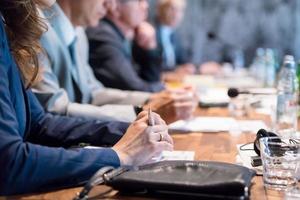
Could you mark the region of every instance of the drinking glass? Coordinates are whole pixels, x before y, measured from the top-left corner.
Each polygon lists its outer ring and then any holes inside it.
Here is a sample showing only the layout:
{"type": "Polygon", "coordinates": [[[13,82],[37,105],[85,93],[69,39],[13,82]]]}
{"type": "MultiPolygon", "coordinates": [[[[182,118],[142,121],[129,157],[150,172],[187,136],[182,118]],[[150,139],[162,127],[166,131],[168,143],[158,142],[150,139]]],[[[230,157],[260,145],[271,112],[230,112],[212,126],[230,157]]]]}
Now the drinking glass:
{"type": "Polygon", "coordinates": [[[263,165],[263,174],[264,186],[268,189],[282,190],[286,190],[292,188],[296,186],[298,181],[297,178],[297,172],[300,166],[300,145],[299,140],[295,139],[283,139],[279,137],[267,137],[265,138],[261,138],[260,141],[261,156],[263,165]]]}

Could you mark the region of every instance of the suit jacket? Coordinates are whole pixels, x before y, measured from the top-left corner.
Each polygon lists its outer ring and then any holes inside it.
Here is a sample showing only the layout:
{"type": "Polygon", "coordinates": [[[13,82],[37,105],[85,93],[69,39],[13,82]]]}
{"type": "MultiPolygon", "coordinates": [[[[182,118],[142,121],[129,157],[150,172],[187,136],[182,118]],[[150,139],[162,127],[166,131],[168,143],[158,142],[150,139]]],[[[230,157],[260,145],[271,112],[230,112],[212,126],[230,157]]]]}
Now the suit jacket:
{"type": "Polygon", "coordinates": [[[90,121],[80,119],[57,116],[45,113],[30,89],[26,91],[22,83],[19,72],[10,52],[2,20],[0,22],[0,125],[0,164],[1,168],[0,173],[0,195],[6,195],[36,192],[64,187],[69,187],[78,185],[89,179],[98,169],[104,166],[119,166],[120,162],[116,153],[111,148],[106,148],[95,150],[82,149],[72,150],[64,149],[82,142],[97,146],[104,145],[112,145],[117,142],[128,127],[128,123],[112,122],[90,121]]]}
{"type": "Polygon", "coordinates": [[[130,41],[126,40],[123,34],[115,24],[107,19],[103,19],[96,28],[91,28],[87,29],[87,34],[89,39],[90,49],[90,63],[92,67],[97,79],[101,81],[105,86],[110,87],[128,90],[132,90],[152,92],[157,92],[162,90],[165,88],[160,81],[150,83],[142,79],[138,74],[135,68],[134,63],[132,59],[130,41]]]}
{"type": "Polygon", "coordinates": [[[96,79],[88,62],[88,42],[84,30],[81,28],[74,29],[72,25],[58,5],[55,5],[50,12],[48,27],[48,31],[42,35],[41,42],[47,56],[41,54],[39,59],[42,69],[42,79],[38,84],[34,86],[34,91],[44,108],[50,112],[72,116],[78,116],[97,119],[116,120],[129,122],[133,121],[136,117],[133,106],[141,105],[149,98],[150,94],[142,92],[123,91],[114,89],[106,88],[96,79]],[[75,54],[77,63],[73,63],[72,58],[65,39],[69,35],[65,32],[73,32],[76,37],[75,54]],[[77,67],[78,71],[72,69],[77,67]]]}
{"type": "Polygon", "coordinates": [[[188,55],[187,51],[184,50],[181,43],[180,38],[176,32],[171,34],[171,43],[173,44],[175,55],[175,60],[176,66],[166,67],[166,56],[164,48],[162,42],[162,30],[160,25],[156,25],[156,30],[157,48],[155,49],[149,55],[149,51],[146,51],[137,45],[133,45],[133,56],[136,62],[141,66],[140,71],[140,75],[143,79],[147,81],[154,82],[160,80],[161,74],[162,72],[175,70],[178,65],[184,64],[189,62],[188,55]],[[150,55],[151,59],[148,59],[150,55]]]}

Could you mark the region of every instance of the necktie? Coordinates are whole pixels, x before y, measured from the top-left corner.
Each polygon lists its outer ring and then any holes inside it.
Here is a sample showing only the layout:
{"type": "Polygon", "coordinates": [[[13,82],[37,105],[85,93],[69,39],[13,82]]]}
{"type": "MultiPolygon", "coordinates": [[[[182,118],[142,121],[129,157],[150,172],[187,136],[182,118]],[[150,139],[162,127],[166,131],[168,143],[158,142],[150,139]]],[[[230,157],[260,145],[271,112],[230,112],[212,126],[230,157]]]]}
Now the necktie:
{"type": "Polygon", "coordinates": [[[89,89],[87,81],[88,77],[85,77],[85,73],[84,69],[79,68],[85,66],[79,66],[81,65],[78,59],[79,59],[76,50],[76,45],[77,39],[75,39],[69,46],[70,58],[71,56],[72,64],[72,76],[74,80],[75,84],[76,83],[80,93],[80,95],[78,94],[75,96],[81,96],[81,100],[80,103],[89,103],[91,98],[91,92],[89,89]]]}
{"type": "Polygon", "coordinates": [[[76,54],[76,43],[77,39],[75,38],[71,44],[70,44],[68,48],[69,48],[69,51],[72,62],[72,73],[74,80],[78,83],[80,82],[79,77],[79,73],[77,72],[79,72],[77,68],[78,66],[77,67],[76,54]]]}
{"type": "Polygon", "coordinates": [[[167,68],[167,69],[171,69],[175,67],[176,63],[175,52],[174,47],[171,40],[171,31],[162,31],[162,43],[163,49],[165,60],[165,64],[167,68]]]}

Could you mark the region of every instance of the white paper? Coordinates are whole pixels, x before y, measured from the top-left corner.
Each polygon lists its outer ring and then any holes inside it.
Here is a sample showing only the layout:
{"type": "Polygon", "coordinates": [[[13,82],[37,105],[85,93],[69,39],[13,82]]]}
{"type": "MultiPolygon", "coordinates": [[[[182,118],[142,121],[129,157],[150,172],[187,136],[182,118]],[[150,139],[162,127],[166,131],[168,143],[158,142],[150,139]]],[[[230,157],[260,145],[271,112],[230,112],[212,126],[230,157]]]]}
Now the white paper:
{"type": "Polygon", "coordinates": [[[166,160],[171,161],[182,160],[186,160],[193,161],[195,156],[195,152],[193,151],[163,151],[160,156],[156,157],[152,159],[153,162],[166,161],[166,160]]]}
{"type": "Polygon", "coordinates": [[[196,117],[196,118],[189,120],[186,121],[182,120],[175,122],[169,125],[169,129],[172,130],[180,131],[193,132],[218,132],[229,131],[238,127],[238,123],[237,122],[234,118],[224,117],[196,117]]]}
{"type": "Polygon", "coordinates": [[[260,94],[265,96],[266,95],[275,95],[277,91],[275,88],[251,88],[247,90],[251,93],[258,94],[256,95],[260,94]]]}
{"type": "Polygon", "coordinates": [[[200,91],[199,94],[199,100],[201,103],[210,104],[221,104],[225,103],[225,104],[230,102],[230,99],[227,94],[228,90],[227,88],[208,88],[208,89],[200,91]]]}
{"type": "Polygon", "coordinates": [[[215,78],[213,76],[209,75],[187,75],[189,76],[185,76],[184,81],[185,84],[189,85],[193,85],[199,87],[214,87],[215,85],[215,78]]]}
{"type": "Polygon", "coordinates": [[[239,127],[239,129],[243,132],[248,132],[257,133],[258,130],[263,129],[267,129],[267,126],[263,121],[259,120],[240,120],[238,121],[239,127]]]}
{"type": "Polygon", "coordinates": [[[253,156],[257,156],[257,154],[255,153],[253,145],[253,143],[252,143],[243,147],[243,149],[253,149],[253,150],[240,150],[240,146],[241,148],[242,144],[237,145],[238,156],[237,157],[237,164],[240,164],[248,168],[253,169],[257,172],[258,175],[261,175],[263,170],[262,166],[253,167],[251,164],[251,157],[253,156]]]}
{"type": "Polygon", "coordinates": [[[216,84],[217,86],[221,86],[231,88],[229,87],[242,88],[257,88],[261,87],[261,83],[257,80],[252,77],[248,76],[234,76],[236,77],[232,77],[228,78],[229,77],[221,78],[216,80],[216,84]]]}
{"type": "Polygon", "coordinates": [[[233,131],[248,132],[255,133],[260,129],[266,129],[267,127],[265,123],[263,121],[259,120],[235,120],[234,118],[226,117],[196,117],[196,118],[189,120],[181,120],[173,123],[169,125],[169,129],[172,131],[196,132],[229,132],[233,131]]]}

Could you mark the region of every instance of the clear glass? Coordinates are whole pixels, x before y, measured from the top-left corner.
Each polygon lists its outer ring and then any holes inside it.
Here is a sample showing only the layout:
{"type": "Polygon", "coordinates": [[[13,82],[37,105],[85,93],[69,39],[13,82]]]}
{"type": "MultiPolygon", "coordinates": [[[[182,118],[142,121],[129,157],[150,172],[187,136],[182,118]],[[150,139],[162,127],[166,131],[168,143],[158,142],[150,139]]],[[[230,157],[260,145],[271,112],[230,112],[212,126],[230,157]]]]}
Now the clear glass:
{"type": "Polygon", "coordinates": [[[230,99],[229,108],[230,115],[233,117],[239,118],[247,116],[249,112],[250,106],[248,100],[249,100],[249,96],[245,95],[239,95],[238,97],[230,99]]]}
{"type": "Polygon", "coordinates": [[[291,56],[286,56],[282,67],[280,71],[278,76],[277,93],[277,99],[276,126],[276,130],[278,134],[282,137],[292,137],[295,135],[297,128],[298,102],[299,86],[298,79],[296,73],[294,58],[291,56]]]}
{"type": "Polygon", "coordinates": [[[280,190],[286,190],[295,187],[297,184],[297,170],[300,166],[300,140],[294,139],[284,139],[277,137],[267,137],[260,139],[260,144],[261,154],[263,165],[263,178],[265,187],[269,189],[280,190]]]}

